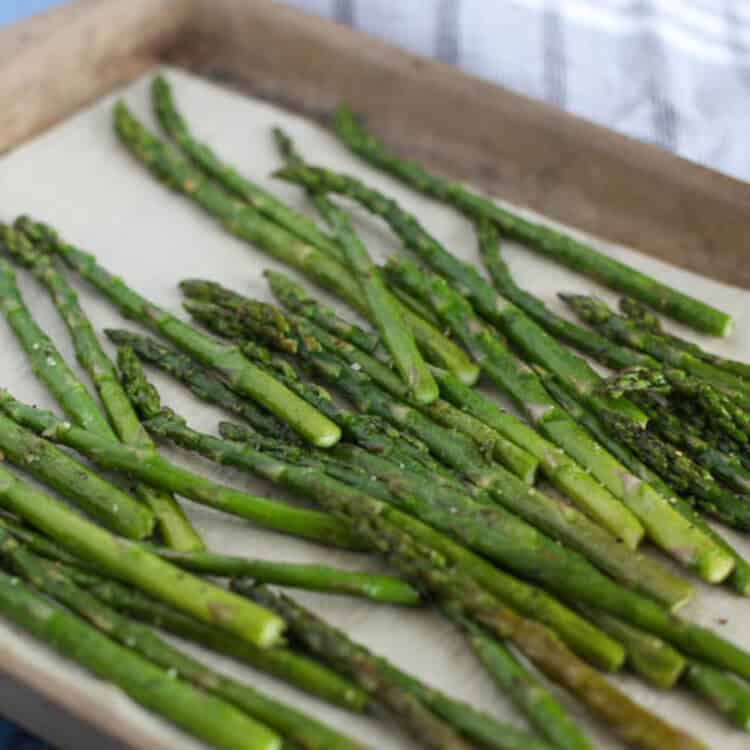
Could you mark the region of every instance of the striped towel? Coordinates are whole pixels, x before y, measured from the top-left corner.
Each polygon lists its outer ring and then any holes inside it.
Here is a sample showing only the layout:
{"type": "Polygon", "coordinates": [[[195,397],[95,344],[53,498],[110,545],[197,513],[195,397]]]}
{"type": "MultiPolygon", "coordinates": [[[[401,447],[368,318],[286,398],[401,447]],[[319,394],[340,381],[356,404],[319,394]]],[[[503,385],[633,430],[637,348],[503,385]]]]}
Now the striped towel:
{"type": "Polygon", "coordinates": [[[526,95],[549,102],[578,115],[742,179],[750,180],[750,150],[744,145],[750,114],[750,3],[745,0],[284,0],[288,4],[348,24],[415,52],[437,58],[526,95]]]}

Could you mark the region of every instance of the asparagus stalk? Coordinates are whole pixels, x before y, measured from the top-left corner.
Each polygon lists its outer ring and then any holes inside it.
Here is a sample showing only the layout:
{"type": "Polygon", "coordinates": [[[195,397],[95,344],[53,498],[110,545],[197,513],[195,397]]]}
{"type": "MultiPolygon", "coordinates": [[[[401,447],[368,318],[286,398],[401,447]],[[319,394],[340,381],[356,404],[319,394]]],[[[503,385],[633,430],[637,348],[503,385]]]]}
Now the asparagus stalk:
{"type": "MultiPolygon", "coordinates": [[[[100,344],[92,325],[79,303],[75,292],[57,267],[53,258],[33,244],[25,235],[8,227],[0,227],[0,243],[13,260],[30,269],[34,275],[47,289],[71,335],[78,361],[92,379],[111,424],[121,441],[150,449],[154,447],[143,429],[119,384],[114,366],[100,344]]],[[[178,549],[200,549],[204,546],[199,536],[174,498],[144,485],[137,485],[134,492],[153,511],[165,543],[178,549]]],[[[103,437],[115,437],[110,426],[97,418],[92,420],[89,409],[75,411],[71,409],[67,414],[82,427],[100,430],[103,437]]],[[[55,393],[54,381],[46,377],[45,381],[55,393]]],[[[42,371],[42,377],[49,376],[50,369],[42,371]]],[[[75,376],[71,371],[67,377],[70,383],[75,376]]],[[[58,365],[63,359],[57,355],[58,365]]],[[[85,398],[81,406],[87,406],[85,398]]],[[[97,413],[99,407],[94,404],[97,413]]]]}
{"type": "Polygon", "coordinates": [[[718,710],[737,726],[746,731],[750,731],[750,690],[745,684],[722,672],[708,665],[692,660],[689,665],[686,673],[685,682],[692,690],[708,700],[718,710]]]}
{"type": "Polygon", "coordinates": [[[363,746],[288,705],[267,697],[249,686],[211,669],[161,638],[150,628],[124,617],[72,582],[59,567],[34,555],[9,537],[2,541],[2,553],[21,576],[38,589],[66,606],[103,634],[150,662],[173,674],[179,675],[180,680],[233,705],[249,717],[276,731],[286,740],[309,750],[363,750],[363,746]]]}
{"type": "Polygon", "coordinates": [[[277,418],[231,390],[219,376],[181,352],[172,349],[153,339],[121,329],[106,329],[105,334],[117,346],[130,346],[140,359],[160,369],[187,386],[190,391],[199,398],[219,406],[265,433],[277,434],[287,440],[294,440],[294,434],[287,425],[277,418]]]}
{"type": "Polygon", "coordinates": [[[706,351],[697,344],[681,338],[664,330],[657,316],[638,301],[628,297],[620,298],[619,305],[620,310],[623,315],[654,334],[664,338],[669,344],[679,348],[718,368],[734,374],[745,379],[750,379],[750,367],[748,363],[729,359],[706,351]]]}
{"type": "MultiPolygon", "coordinates": [[[[396,431],[380,420],[345,410],[338,406],[323,389],[309,385],[301,381],[289,363],[275,359],[271,353],[254,343],[245,341],[241,351],[257,364],[273,372],[279,380],[339,425],[348,437],[369,450],[385,455],[390,455],[398,462],[423,471],[436,472],[447,471],[431,458],[426,447],[396,431]]],[[[140,358],[175,376],[188,386],[194,394],[242,418],[260,431],[290,441],[293,433],[274,417],[268,419],[251,404],[226,387],[215,374],[181,354],[175,352],[153,340],[127,331],[110,331],[106,333],[115,344],[131,346],[140,358]]]]}
{"type": "Polygon", "coordinates": [[[261,526],[314,541],[351,548],[359,546],[348,528],[325,514],[298,508],[235,490],[178,467],[154,452],[145,453],[136,447],[115,443],[59,419],[52,414],[26,405],[14,399],[5,390],[0,395],[0,408],[15,421],[38,433],[43,433],[51,440],[75,449],[103,468],[126,473],[145,483],[249,520],[261,526]]]}
{"type": "Polygon", "coordinates": [[[681,563],[694,569],[705,580],[715,583],[722,581],[732,572],[733,560],[714,541],[677,512],[662,496],[605,450],[559,406],[547,392],[539,378],[531,369],[517,362],[504,346],[472,315],[470,306],[440,278],[421,274],[413,264],[403,261],[392,267],[401,269],[398,277],[409,282],[409,286],[431,300],[435,308],[463,339],[486,357],[482,365],[495,382],[511,394],[537,427],[575,460],[586,468],[638,518],[654,543],[681,563]]]}
{"type": "MultiPolygon", "coordinates": [[[[431,405],[422,409],[427,415],[444,426],[469,435],[486,454],[492,456],[518,476],[533,484],[539,460],[519,445],[485,424],[474,416],[454,407],[443,399],[438,399],[431,405]]],[[[356,343],[356,337],[346,338],[348,328],[355,325],[339,318],[341,328],[344,335],[338,338],[334,332],[330,346],[321,340],[320,333],[326,333],[325,327],[316,325],[322,313],[314,311],[315,303],[309,296],[310,304],[301,305],[296,302],[305,294],[304,290],[282,275],[265,273],[278,300],[287,302],[286,306],[293,310],[298,310],[311,326],[311,330],[327,349],[343,354],[341,343],[348,343],[356,350],[362,350],[356,343]]],[[[380,385],[390,391],[390,381],[378,378],[379,370],[368,363],[368,367],[362,367],[380,385]]],[[[381,363],[390,364],[387,355],[375,358],[381,363]]],[[[406,395],[401,388],[395,395],[402,397],[406,395]]]]}
{"type": "Polygon", "coordinates": [[[430,404],[438,397],[438,388],[418,349],[412,331],[405,325],[401,312],[402,307],[387,288],[380,270],[372,260],[367,249],[355,231],[351,221],[345,212],[334,207],[330,214],[339,244],[343,250],[346,261],[358,284],[369,311],[369,315],[393,359],[396,369],[407,384],[415,401],[421,404],[430,404]]]}
{"type": "Polygon", "coordinates": [[[391,711],[404,727],[418,740],[429,747],[470,747],[464,741],[444,731],[447,725],[484,747],[506,750],[526,749],[541,750],[549,748],[547,744],[511,727],[499,724],[496,720],[431,688],[356,642],[290,598],[275,594],[265,586],[255,587],[236,581],[233,588],[247,597],[264,602],[278,612],[283,612],[291,627],[294,637],[307,648],[356,681],[379,703],[391,711]],[[425,720],[428,733],[425,737],[422,724],[425,720]]]}
{"type": "MultiPolygon", "coordinates": [[[[649,559],[622,552],[605,533],[594,526],[592,531],[587,530],[584,519],[576,536],[574,524],[568,522],[570,530],[567,534],[551,534],[563,539],[570,549],[562,547],[514,514],[494,505],[485,506],[458,489],[436,485],[426,487],[422,475],[409,474],[388,462],[353,446],[342,445],[335,457],[302,455],[294,448],[291,454],[279,451],[280,459],[320,471],[365,493],[390,503],[516,573],[568,599],[601,603],[620,596],[621,590],[581,556],[570,550],[591,547],[597,550],[588,556],[595,558],[598,565],[626,585],[673,604],[679,596],[683,601],[687,587],[685,583],[668,575],[659,567],[654,567],[649,559]],[[607,557],[606,550],[611,550],[616,562],[607,557]]],[[[222,445],[225,462],[241,468],[248,462],[242,459],[251,451],[247,446],[227,441],[222,445]]],[[[559,513],[557,504],[550,500],[547,507],[540,508],[537,525],[545,530],[556,525],[547,518],[559,513]]],[[[222,423],[221,432],[226,437],[238,437],[236,428],[222,423]]],[[[519,495],[526,495],[524,487],[519,495]]]]}
{"type": "Polygon", "coordinates": [[[222,750],[278,750],[282,743],[278,735],[229,704],[187,683],[130,650],[119,645],[58,605],[53,604],[17,579],[0,572],[0,599],[3,615],[45,643],[103,679],[113,682],[139,704],[161,715],[191,734],[222,750]]]}
{"type": "Polygon", "coordinates": [[[665,365],[684,370],[703,379],[719,388],[725,388],[741,393],[744,403],[750,405],[750,384],[742,378],[708,363],[696,357],[691,353],[670,344],[667,340],[652,333],[634,321],[612,311],[604,301],[584,295],[561,294],[560,297],[580,319],[596,328],[602,334],[625,345],[648,354],[665,365]]]}
{"type": "Polygon", "coordinates": [[[340,429],[267,374],[248,361],[234,346],[224,344],[176,318],[130,289],[121,279],[110,274],[98,264],[93,256],[59,240],[50,228],[28,221],[26,226],[33,229],[48,242],[51,249],[62,257],[66,264],[90,282],[128,317],[140,322],[167,338],[180,348],[203,363],[214,368],[224,375],[231,387],[240,393],[253,399],[291,426],[305,439],[318,446],[327,447],[334,444],[340,438],[340,429]]]}
{"type": "Polygon", "coordinates": [[[606,390],[618,392],[642,392],[673,397],[677,404],[690,404],[691,410],[700,413],[714,429],[743,444],[747,443],[750,436],[750,414],[742,408],[732,394],[723,392],[706,382],[681,370],[664,366],[661,370],[649,370],[641,368],[633,368],[620,372],[605,381],[603,386],[606,390]]]}
{"type": "MultiPolygon", "coordinates": [[[[272,136],[279,152],[286,162],[292,164],[303,163],[303,158],[296,148],[291,138],[287,132],[278,127],[272,127],[272,136]]],[[[321,217],[331,228],[333,224],[331,213],[333,206],[329,198],[323,192],[307,190],[307,194],[321,217]]],[[[344,258],[342,250],[338,244],[326,249],[327,252],[343,262],[344,258]]]]}
{"type": "MultiPolygon", "coordinates": [[[[456,258],[422,227],[414,216],[401,209],[396,202],[353,177],[324,169],[302,166],[286,168],[276,173],[278,177],[316,189],[343,194],[357,201],[374,214],[384,219],[399,237],[404,245],[424,260],[438,273],[445,277],[462,292],[488,322],[499,327],[528,358],[556,372],[576,386],[583,395],[593,395],[601,382],[601,376],[583,359],[558,342],[514,304],[499,295],[474,266],[456,258]]],[[[633,405],[622,399],[610,401],[610,407],[639,422],[645,422],[645,416],[633,405]]]]}
{"type": "MultiPolygon", "coordinates": [[[[368,375],[391,395],[401,399],[410,399],[410,390],[385,364],[343,340],[338,339],[309,321],[293,317],[287,318],[283,331],[266,324],[266,312],[261,311],[257,321],[248,305],[238,302],[236,294],[210,282],[193,280],[181,282],[182,290],[190,296],[183,305],[194,319],[214,332],[236,341],[244,352],[245,346],[242,337],[248,334],[264,338],[282,351],[297,353],[306,346],[326,351],[347,361],[356,370],[368,375]],[[230,302],[245,306],[229,309],[213,303],[230,302]]],[[[455,439],[468,446],[467,437],[478,446],[482,455],[476,455],[475,460],[481,465],[484,456],[488,459],[495,458],[529,484],[534,482],[538,461],[527,451],[490,429],[477,420],[440,399],[428,405],[416,403],[413,399],[409,402],[433,419],[458,433],[455,439]]]]}
{"type": "MultiPolygon", "coordinates": [[[[27,307],[16,284],[15,272],[7,261],[0,259],[0,310],[27,356],[34,374],[46,385],[67,414],[73,415],[84,428],[115,439],[115,435],[96,402],[63,359],[54,343],[35,321],[27,307]]],[[[5,247],[6,243],[4,235],[0,240],[5,247]]]]}
{"type": "Polygon", "coordinates": [[[734,559],[735,567],[727,582],[742,596],[750,596],[750,563],[715,530],[706,522],[701,514],[696,511],[692,504],[675,493],[673,489],[656,473],[637,457],[635,453],[605,429],[601,421],[572,396],[568,390],[553,376],[543,371],[539,371],[549,392],[568,413],[589,431],[596,439],[603,446],[635,474],[648,483],[668,500],[683,516],[709,536],[734,559]]]}
{"type": "MultiPolygon", "coordinates": [[[[737,456],[725,453],[709,443],[688,424],[670,412],[653,409],[650,413],[651,417],[649,430],[686,452],[698,464],[704,467],[729,486],[739,493],[746,494],[750,493],[750,472],[737,456]]],[[[649,399],[638,399],[646,409],[650,406],[649,399]]]]}
{"type": "MultiPolygon", "coordinates": [[[[257,246],[271,256],[297,269],[362,313],[367,314],[367,307],[356,282],[347,268],[337,257],[321,251],[261,215],[258,211],[239,201],[199,170],[177,156],[142,126],[120,101],[115,109],[115,128],[124,145],[159,179],[169,187],[191,198],[222,223],[227,230],[242,239],[257,246]]],[[[454,344],[437,329],[407,309],[402,307],[401,312],[425,355],[436,364],[453,371],[467,383],[471,384],[476,381],[479,371],[462,350],[454,344]]]]}
{"type": "Polygon", "coordinates": [[[693,497],[696,503],[704,512],[740,529],[750,529],[750,508],[743,496],[737,495],[720,485],[709,471],[700,466],[676,447],[652,434],[650,431],[639,428],[626,420],[616,418],[611,414],[605,412],[602,416],[606,428],[614,438],[622,441],[645,463],[665,480],[676,492],[693,497]]]}
{"type": "Polygon", "coordinates": [[[360,349],[371,354],[376,353],[382,344],[378,335],[374,332],[368,331],[349,321],[342,318],[331,308],[326,306],[308,294],[304,287],[296,283],[289,277],[281,272],[266,270],[264,275],[275,297],[282,305],[295,314],[301,315],[330,333],[360,349]]]}
{"type": "Polygon", "coordinates": [[[111,607],[129,616],[199,644],[210,650],[224,654],[274,676],[302,690],[333,704],[360,713],[367,702],[367,696],[353,685],[317,662],[286,649],[278,647],[267,649],[258,648],[223,630],[193,618],[141,592],[108,579],[102,578],[92,572],[92,566],[68,552],[59,545],[27,526],[3,515],[0,519],[0,528],[9,532],[27,548],[42,557],[60,563],[72,581],[88,590],[111,607]]]}
{"type": "Polygon", "coordinates": [[[144,539],[152,534],[155,516],[148,509],[116,486],[102,478],[47,440],[20,426],[4,414],[0,414],[0,449],[4,458],[60,492],[88,514],[116,533],[131,539],[144,539]]]}
{"type": "Polygon", "coordinates": [[[649,558],[624,549],[602,530],[571,509],[565,508],[541,493],[534,493],[535,513],[525,509],[530,494],[528,488],[518,483],[506,490],[504,503],[507,510],[493,504],[489,506],[452,487],[425,486],[423,477],[409,474],[381,459],[353,446],[342,444],[336,455],[346,464],[360,466],[369,480],[367,485],[360,479],[360,487],[367,486],[370,495],[376,493],[371,477],[384,485],[403,510],[415,515],[517,573],[531,579],[569,599],[604,602],[610,594],[620,596],[612,588],[612,582],[600,574],[585,558],[626,586],[640,591],[675,608],[689,597],[689,585],[669,574],[649,558]],[[561,541],[567,548],[554,544],[549,537],[561,541]],[[544,561],[540,562],[539,549],[545,549],[544,561]]]}
{"type": "Polygon", "coordinates": [[[538,623],[525,619],[446,562],[445,558],[433,549],[421,545],[407,532],[383,519],[380,513],[382,506],[378,503],[366,512],[359,501],[353,504],[343,497],[329,498],[326,507],[342,517],[351,518],[361,535],[370,538],[384,556],[402,573],[433,593],[441,604],[456,614],[477,620],[499,638],[510,641],[544,673],[554,681],[567,688],[590,710],[609,723],[614,731],[633,746],[663,750],[674,747],[699,748],[701,744],[665,723],[636,704],[575,656],[552,632],[538,623]]]}
{"type": "Polygon", "coordinates": [[[472,218],[486,218],[496,223],[504,234],[555,260],[641,301],[702,332],[723,336],[729,335],[732,327],[731,317],[696,299],[667,286],[627,265],[607,256],[590,246],[563,233],[530,221],[488,199],[471,192],[459,184],[447,182],[428,172],[417,163],[400,159],[391,153],[372,135],[366,132],[348,108],[341,105],[335,114],[334,131],[349,148],[364,159],[431,197],[448,202],[472,218]]]}
{"type": "Polygon", "coordinates": [[[688,662],[681,654],[663,640],[636,628],[595,608],[583,607],[582,611],[588,619],[625,646],[628,664],[634,672],[659,688],[669,689],[675,686],[686,669],[688,662]]]}
{"type": "Polygon", "coordinates": [[[96,566],[104,573],[142,589],[161,601],[169,603],[182,611],[231,633],[256,646],[270,647],[278,641],[284,628],[284,622],[259,607],[248,607],[235,596],[218,587],[185,572],[121,538],[116,537],[78,515],[46,494],[21,481],[10,472],[0,466],[0,504],[49,536],[67,550],[96,566]]]}
{"type": "Polygon", "coordinates": [[[391,576],[362,572],[349,571],[324,565],[278,562],[204,552],[186,552],[150,546],[148,550],[184,569],[197,573],[232,578],[247,577],[259,584],[272,584],[284,587],[305,589],[327,593],[360,597],[383,603],[407,605],[415,605],[420,603],[419,593],[407,583],[391,576]]]}
{"type": "MultiPolygon", "coordinates": [[[[573,527],[577,526],[583,534],[584,525],[589,529],[595,525],[588,523],[583,515],[568,507],[563,514],[556,511],[559,507],[532,488],[514,481],[512,475],[497,465],[483,465],[466,443],[458,440],[454,433],[441,427],[416,410],[401,402],[397,402],[381,391],[361,373],[354,372],[333,359],[318,355],[313,359],[313,366],[328,379],[342,387],[361,409],[390,420],[396,425],[411,431],[427,443],[436,455],[470,480],[478,487],[489,491],[497,501],[522,514],[535,524],[542,523],[545,529],[551,529],[550,524],[554,525],[556,537],[562,535],[566,540],[577,539],[577,545],[582,543],[573,527]]],[[[607,546],[604,537],[593,532],[588,537],[590,542],[596,536],[598,541],[587,548],[587,553],[599,555],[596,548],[601,546],[618,547],[614,537],[607,546]]],[[[681,593],[673,603],[684,600],[684,586],[680,586],[681,593]]],[[[606,559],[622,556],[622,550],[619,555],[605,555],[606,559]]]]}
{"type": "Polygon", "coordinates": [[[592,746],[555,697],[538,679],[517,660],[506,646],[492,637],[482,628],[469,620],[463,618],[457,621],[462,629],[466,632],[468,642],[479,660],[503,692],[508,694],[512,701],[528,720],[553,746],[562,750],[590,750],[592,746]]]}
{"type": "Polygon", "coordinates": [[[112,608],[142,622],[147,623],[215,652],[223,654],[259,670],[272,675],[309,694],[345,709],[359,713],[364,710],[368,702],[367,695],[352,683],[313,659],[307,657],[285,648],[260,649],[215,628],[185,615],[150,598],[139,592],[112,581],[103,580],[89,574],[69,571],[74,581],[112,608]]]}
{"type": "MultiPolygon", "coordinates": [[[[344,496],[360,502],[365,506],[371,505],[373,498],[356,486],[349,486],[321,471],[318,466],[299,461],[292,463],[263,455],[246,443],[240,443],[223,440],[191,430],[181,421],[168,412],[162,411],[158,417],[149,420],[145,423],[157,437],[171,440],[184,448],[195,450],[216,461],[256,473],[271,462],[275,468],[272,479],[286,487],[297,491],[319,503],[326,503],[329,497],[344,496]]],[[[575,624],[570,620],[568,611],[544,597],[540,592],[526,587],[488,565],[480,563],[477,558],[425,524],[395,509],[383,509],[394,522],[410,529],[416,535],[447,550],[447,554],[472,570],[472,575],[491,580],[490,584],[514,598],[522,609],[532,605],[536,616],[548,621],[568,637],[572,637],[578,648],[582,648],[599,664],[614,668],[621,657],[619,649],[611,650],[612,643],[608,639],[603,642],[577,617],[575,624]],[[583,629],[588,634],[583,638],[583,629]]],[[[506,546],[508,556],[512,555],[520,544],[525,551],[526,537],[522,535],[517,538],[511,538],[506,546]]],[[[373,482],[368,482],[367,489],[373,489],[373,482]]]]}
{"type": "Polygon", "coordinates": [[[496,290],[505,298],[512,302],[545,329],[549,334],[569,344],[607,366],[617,370],[635,366],[655,366],[657,361],[648,355],[617,344],[596,332],[573,323],[550,310],[542,300],[517,285],[501,253],[500,237],[497,225],[487,218],[480,218],[475,223],[480,255],[496,290]]]}
{"type": "Polygon", "coordinates": [[[255,183],[241,175],[237,170],[220,160],[210,147],[194,138],[186,121],[177,108],[169,83],[161,76],[156,76],[152,82],[151,91],[154,110],[163,129],[198,167],[259,212],[309,244],[327,253],[335,254],[338,250],[335,240],[324,233],[305,215],[290,208],[282,201],[255,183]]]}

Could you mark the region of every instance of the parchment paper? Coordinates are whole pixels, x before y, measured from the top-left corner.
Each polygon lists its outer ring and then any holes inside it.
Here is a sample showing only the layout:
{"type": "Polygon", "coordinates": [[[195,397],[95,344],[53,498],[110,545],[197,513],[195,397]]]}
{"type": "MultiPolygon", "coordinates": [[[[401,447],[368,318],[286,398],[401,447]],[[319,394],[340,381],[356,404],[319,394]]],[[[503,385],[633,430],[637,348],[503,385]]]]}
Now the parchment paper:
{"type": "MultiPolygon", "coordinates": [[[[190,277],[208,277],[250,295],[270,298],[260,272],[279,264],[231,236],[189,201],[157,184],[118,143],[111,129],[111,96],[0,160],[0,220],[9,221],[25,211],[57,226],[67,239],[96,253],[103,265],[124,277],[135,289],[180,314],[179,279],[190,277]]],[[[279,123],[291,132],[303,153],[313,161],[357,174],[396,197],[457,255],[477,262],[475,242],[468,224],[449,209],[429,201],[358,162],[320,127],[268,104],[246,98],[179,71],[168,71],[177,99],[199,137],[216,146],[220,155],[285,199],[309,211],[301,192],[268,176],[280,163],[270,136],[270,127],[279,123]]],[[[457,633],[437,616],[419,611],[370,605],[359,600],[299,594],[300,598],[355,637],[437,687],[521,726],[522,721],[485,675],[457,633]]],[[[20,671],[35,685],[57,685],[59,695],[83,710],[88,719],[105,716],[105,723],[136,747],[201,747],[195,742],[138,707],[119,691],[96,680],[7,625],[0,623],[0,660],[6,669],[20,671]],[[88,698],[82,708],[81,690],[88,698]]],[[[376,562],[259,530],[243,521],[185,502],[211,550],[293,561],[326,561],[355,568],[378,569],[376,562]]],[[[698,277],[629,250],[590,239],[596,245],[667,282],[720,306],[736,317],[736,333],[728,341],[705,340],[714,351],[737,357],[750,357],[750,335],[747,331],[749,293],[698,277]]],[[[739,750],[750,746],[750,739],[682,689],[663,694],[624,674],[615,679],[630,695],[720,750],[739,750]]],[[[311,712],[374,747],[404,750],[418,746],[389,724],[347,714],[221,657],[207,656],[216,667],[311,712]]],[[[750,603],[726,591],[697,584],[700,593],[686,614],[750,649],[750,603]]],[[[560,310],[554,295],[561,290],[595,292],[614,298],[590,282],[524,250],[508,246],[507,257],[518,280],[560,310]]],[[[4,354],[2,385],[24,400],[51,407],[53,403],[33,376],[20,349],[4,323],[0,322],[0,345],[4,354]]],[[[68,337],[45,292],[25,274],[18,275],[32,309],[73,364],[74,358],[68,337]]],[[[153,374],[168,403],[176,406],[198,427],[212,431],[222,414],[195,399],[177,384],[153,374]]],[[[165,451],[173,460],[221,480],[269,496],[281,496],[276,489],[229,470],[219,471],[205,461],[173,451],[165,451]]],[[[357,210],[358,227],[372,252],[382,258],[398,248],[386,227],[357,210]]],[[[98,327],[132,327],[103,299],[76,281],[85,307],[98,327]]],[[[120,92],[138,115],[153,127],[146,78],[120,92]]],[[[621,747],[605,730],[582,718],[601,748],[621,747]]],[[[750,541],[727,532],[740,549],[750,553],[750,541]]]]}

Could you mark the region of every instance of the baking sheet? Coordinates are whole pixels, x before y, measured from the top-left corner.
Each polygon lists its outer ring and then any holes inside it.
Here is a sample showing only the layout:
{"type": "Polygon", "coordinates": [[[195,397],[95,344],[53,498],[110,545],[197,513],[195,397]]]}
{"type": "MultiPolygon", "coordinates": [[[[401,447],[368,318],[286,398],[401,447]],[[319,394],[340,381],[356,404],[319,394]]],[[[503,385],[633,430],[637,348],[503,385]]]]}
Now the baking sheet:
{"type": "MultiPolygon", "coordinates": [[[[9,221],[25,211],[56,226],[71,241],[96,253],[104,267],[122,275],[133,287],[176,313],[180,312],[179,278],[207,277],[256,297],[269,298],[261,271],[280,265],[228,234],[189,201],[157,184],[118,143],[110,127],[113,98],[123,95],[136,114],[155,127],[150,108],[147,76],[0,159],[0,220],[9,221]]],[[[397,198],[458,256],[478,261],[471,227],[453,211],[421,197],[357,161],[320,127],[269,104],[244,97],[183,72],[167,69],[178,102],[200,138],[215,146],[223,157],[291,203],[308,211],[300,190],[267,177],[280,163],[269,133],[273,124],[288,128],[302,152],[313,161],[359,175],[397,198]]],[[[424,612],[370,605],[358,600],[299,593],[298,597],[362,642],[450,694],[521,726],[523,722],[485,675],[457,633],[437,616],[424,612]]],[[[23,675],[38,687],[54,684],[72,709],[85,698],[87,718],[96,712],[112,727],[119,726],[134,747],[202,747],[141,709],[119,691],[96,680],[10,627],[0,623],[0,665],[23,675]]],[[[322,561],[365,569],[379,570],[375,561],[280,536],[191,503],[185,503],[211,550],[293,561],[322,561]]],[[[635,252],[591,239],[592,243],[669,283],[716,304],[736,317],[736,334],[727,341],[706,340],[711,349],[729,356],[750,358],[750,335],[746,327],[749,292],[704,279],[635,252]]],[[[749,736],[729,727],[719,716],[682,690],[660,693],[625,675],[615,678],[630,695],[720,750],[747,748],[749,736]]],[[[215,666],[312,713],[376,748],[410,749],[417,746],[386,723],[353,716],[319,702],[258,673],[212,654],[208,657],[215,666]]],[[[750,603],[724,590],[698,585],[699,595],[684,613],[750,649],[750,603]]],[[[559,291],[596,292],[615,300],[592,283],[510,244],[506,255],[518,280],[560,311],[555,295],[559,291]]],[[[52,407],[52,401],[36,381],[8,328],[0,323],[0,346],[5,354],[3,385],[25,401],[52,407]]],[[[212,431],[223,414],[198,401],[174,382],[153,374],[167,404],[175,405],[197,427],[212,431]]],[[[46,295],[25,273],[19,277],[30,306],[72,364],[75,359],[67,335],[46,295]]],[[[283,495],[272,487],[175,451],[164,451],[175,461],[236,486],[276,498],[283,495]]],[[[383,259],[398,247],[385,226],[356,209],[357,225],[373,254],[383,259]]],[[[76,282],[83,304],[97,327],[131,327],[102,298],[76,282]]],[[[582,718],[600,748],[621,747],[606,731],[582,718]]],[[[750,553],[750,541],[728,533],[741,549],[750,553]]]]}

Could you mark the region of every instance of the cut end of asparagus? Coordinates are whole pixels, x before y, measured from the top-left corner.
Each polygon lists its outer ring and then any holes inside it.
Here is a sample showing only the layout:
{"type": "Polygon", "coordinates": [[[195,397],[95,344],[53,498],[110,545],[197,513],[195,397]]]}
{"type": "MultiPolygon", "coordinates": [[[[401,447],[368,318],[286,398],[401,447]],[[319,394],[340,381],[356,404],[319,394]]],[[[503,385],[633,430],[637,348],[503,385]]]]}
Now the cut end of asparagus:
{"type": "Polygon", "coordinates": [[[332,422],[330,428],[325,431],[321,431],[312,437],[312,441],[315,446],[321,448],[330,448],[337,444],[341,438],[342,433],[339,427],[332,422]]]}
{"type": "Polygon", "coordinates": [[[723,582],[728,578],[735,568],[735,559],[721,547],[716,545],[705,551],[698,562],[697,571],[701,579],[712,584],[718,584],[723,582]]]}

